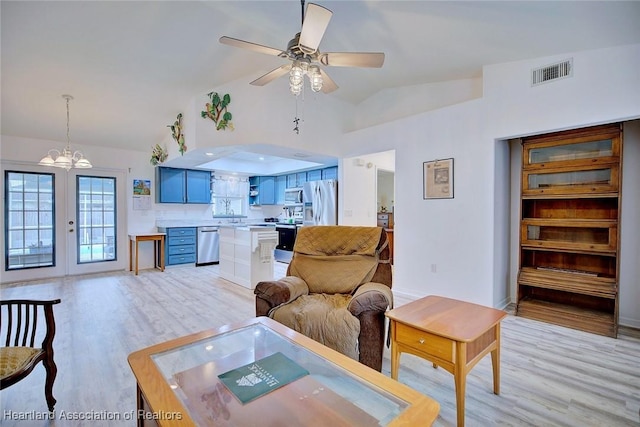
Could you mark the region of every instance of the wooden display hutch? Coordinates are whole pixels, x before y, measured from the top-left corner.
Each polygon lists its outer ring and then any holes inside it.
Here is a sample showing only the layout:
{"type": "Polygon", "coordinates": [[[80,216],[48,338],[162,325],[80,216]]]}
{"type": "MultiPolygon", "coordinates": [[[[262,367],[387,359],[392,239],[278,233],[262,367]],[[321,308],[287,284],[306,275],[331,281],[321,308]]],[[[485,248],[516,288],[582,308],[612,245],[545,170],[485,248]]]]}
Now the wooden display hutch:
{"type": "Polygon", "coordinates": [[[621,124],[613,124],[531,137],[523,139],[520,239],[520,268],[518,278],[518,292],[517,315],[608,336],[617,337],[618,325],[619,232],[621,190],[622,138],[621,124]]]}

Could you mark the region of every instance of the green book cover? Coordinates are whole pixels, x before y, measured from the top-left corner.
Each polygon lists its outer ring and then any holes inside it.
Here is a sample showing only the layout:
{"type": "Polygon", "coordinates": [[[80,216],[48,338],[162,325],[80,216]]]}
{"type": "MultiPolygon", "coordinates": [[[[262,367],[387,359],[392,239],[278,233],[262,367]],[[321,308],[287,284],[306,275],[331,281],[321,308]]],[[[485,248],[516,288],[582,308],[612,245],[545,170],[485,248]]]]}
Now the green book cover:
{"type": "Polygon", "coordinates": [[[219,375],[218,376],[225,386],[244,404],[309,374],[309,372],[281,353],[278,352],[264,358],[219,375]]]}

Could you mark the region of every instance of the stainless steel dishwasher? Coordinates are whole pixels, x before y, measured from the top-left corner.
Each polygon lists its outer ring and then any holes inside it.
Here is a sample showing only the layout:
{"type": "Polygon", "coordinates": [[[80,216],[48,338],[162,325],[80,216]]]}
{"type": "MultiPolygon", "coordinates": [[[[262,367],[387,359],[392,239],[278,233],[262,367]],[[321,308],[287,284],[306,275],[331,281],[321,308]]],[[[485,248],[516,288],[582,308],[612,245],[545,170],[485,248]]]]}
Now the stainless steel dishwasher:
{"type": "Polygon", "coordinates": [[[207,226],[197,227],[197,253],[196,266],[219,263],[219,238],[218,227],[207,226]]]}

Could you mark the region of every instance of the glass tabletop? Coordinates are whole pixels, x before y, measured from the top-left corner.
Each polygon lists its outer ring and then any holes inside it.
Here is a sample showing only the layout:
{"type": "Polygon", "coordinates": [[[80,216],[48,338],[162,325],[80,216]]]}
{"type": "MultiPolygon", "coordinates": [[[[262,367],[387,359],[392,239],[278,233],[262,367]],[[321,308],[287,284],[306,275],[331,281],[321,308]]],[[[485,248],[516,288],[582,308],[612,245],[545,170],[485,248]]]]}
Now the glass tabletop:
{"type": "Polygon", "coordinates": [[[386,425],[409,407],[409,403],[358,377],[334,363],[318,355],[262,324],[256,323],[172,349],[151,355],[151,359],[195,422],[200,425],[245,425],[260,420],[260,425],[308,425],[315,417],[322,416],[324,424],[343,425],[386,425]],[[310,374],[244,404],[218,379],[219,375],[265,358],[276,353],[281,353],[310,374]]]}

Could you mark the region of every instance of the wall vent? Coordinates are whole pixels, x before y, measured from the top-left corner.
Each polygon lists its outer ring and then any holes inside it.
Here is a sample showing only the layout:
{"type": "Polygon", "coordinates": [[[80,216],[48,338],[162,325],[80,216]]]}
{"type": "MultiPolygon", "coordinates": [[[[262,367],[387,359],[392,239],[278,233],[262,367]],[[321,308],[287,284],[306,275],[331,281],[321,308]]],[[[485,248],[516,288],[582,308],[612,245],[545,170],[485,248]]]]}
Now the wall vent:
{"type": "Polygon", "coordinates": [[[572,62],[572,58],[564,61],[532,70],[532,86],[534,86],[572,76],[573,69],[572,62]]]}

